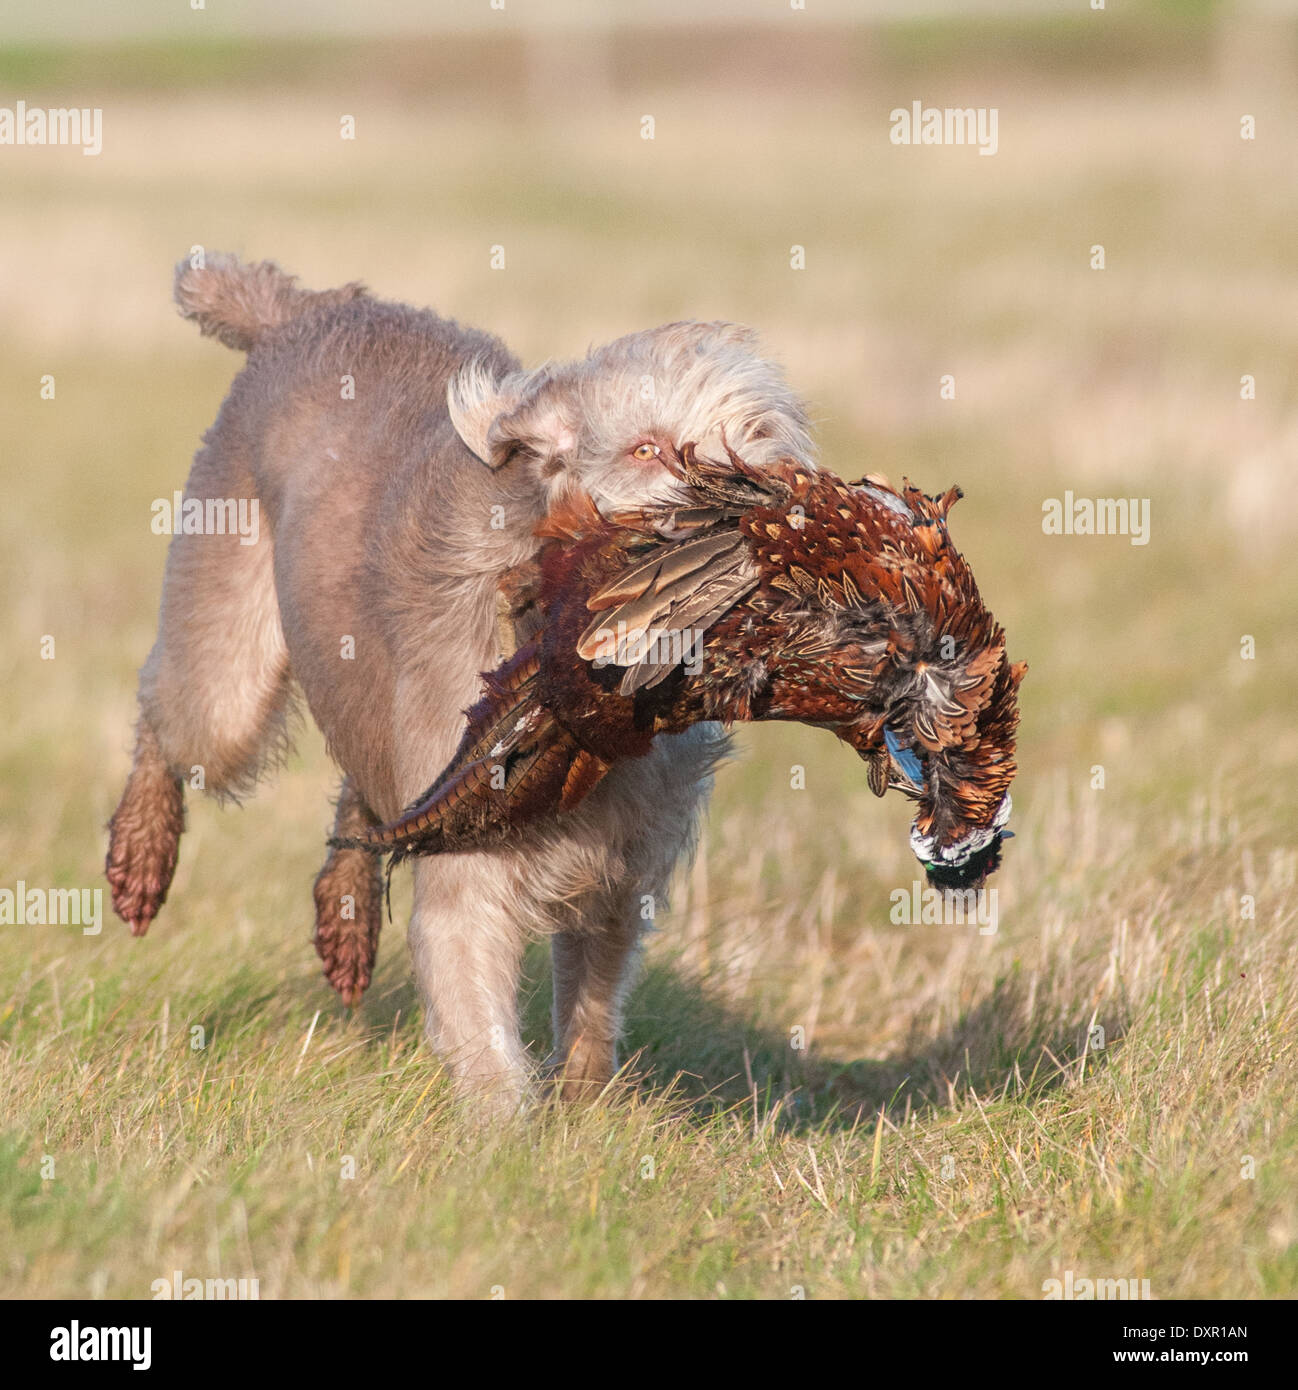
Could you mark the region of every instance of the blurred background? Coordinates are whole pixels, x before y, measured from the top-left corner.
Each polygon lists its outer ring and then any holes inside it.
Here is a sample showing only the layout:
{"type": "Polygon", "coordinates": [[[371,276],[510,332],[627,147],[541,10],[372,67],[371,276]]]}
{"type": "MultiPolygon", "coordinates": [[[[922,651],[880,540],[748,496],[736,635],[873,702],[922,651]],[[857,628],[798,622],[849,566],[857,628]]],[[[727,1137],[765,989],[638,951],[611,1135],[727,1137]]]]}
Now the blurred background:
{"type": "MultiPolygon", "coordinates": [[[[862,1106],[942,1094],[939,1077],[987,1079],[1028,1044],[1076,1056],[1097,1013],[1117,1036],[1158,999],[1173,960],[1186,997],[1226,992],[1259,961],[1291,979],[1295,836],[1298,385],[1291,368],[1298,341],[1298,7],[1277,3],[830,3],[675,3],[341,4],[41,7],[0,0],[0,105],[102,107],[103,151],[0,146],[0,562],[6,679],[0,705],[0,863],[5,881],[100,885],[104,826],[127,771],[136,672],[151,645],[166,539],[150,534],[150,502],[182,487],[192,453],[242,361],[179,321],[170,299],[172,265],[195,245],[275,260],[315,288],[351,280],[497,332],[531,365],[672,318],[727,318],[751,323],[811,405],[826,466],[966,490],[951,526],[1018,658],[1028,660],[1014,840],[1001,873],[999,934],[890,924],[889,891],[915,879],[905,804],[870,797],[861,769],[824,735],[780,728],[746,731],[632,1009],[632,1041],[665,1077],[687,1065],[722,1089],[749,1062],[791,1085],[785,1037],[797,1021],[826,1065],[811,1093],[862,1106]],[[998,152],[891,144],[890,111],[916,103],[998,110],[998,152]],[[1151,539],[1043,534],[1043,501],[1074,495],[1150,499],[1151,539]],[[695,987],[717,1006],[701,1030],[695,987]]],[[[226,973],[247,971],[247,1010],[333,1008],[310,949],[310,881],[320,859],[334,777],[311,728],[273,790],[232,814],[195,800],[172,897],[146,942],[129,944],[113,919],[99,939],[41,936],[8,955],[20,1017],[37,1027],[50,997],[159,980],[193,1002],[226,973]]],[[[397,886],[371,1017],[416,1035],[397,886]]],[[[546,963],[530,959],[529,1029],[544,1048],[546,963]]]]}

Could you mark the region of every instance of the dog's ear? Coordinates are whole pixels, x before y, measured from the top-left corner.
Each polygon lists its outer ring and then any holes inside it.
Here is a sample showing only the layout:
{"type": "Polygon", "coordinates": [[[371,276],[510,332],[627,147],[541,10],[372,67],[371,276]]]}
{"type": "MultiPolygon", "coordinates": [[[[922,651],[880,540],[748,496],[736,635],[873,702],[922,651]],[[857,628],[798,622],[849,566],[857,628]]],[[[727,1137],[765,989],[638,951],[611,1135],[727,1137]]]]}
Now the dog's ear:
{"type": "Polygon", "coordinates": [[[448,408],[453,425],[467,447],[488,466],[496,470],[522,454],[539,462],[547,472],[563,464],[575,448],[576,436],[559,404],[560,391],[550,370],[543,368],[531,373],[516,373],[499,380],[482,362],[475,359],[453,377],[448,385],[448,408]]]}
{"type": "Polygon", "coordinates": [[[492,426],[499,416],[517,409],[522,399],[522,390],[527,378],[525,373],[515,373],[501,379],[480,359],[474,358],[450,378],[447,388],[447,404],[453,426],[464,443],[481,461],[492,467],[499,467],[504,458],[493,461],[489,437],[492,426]]]}

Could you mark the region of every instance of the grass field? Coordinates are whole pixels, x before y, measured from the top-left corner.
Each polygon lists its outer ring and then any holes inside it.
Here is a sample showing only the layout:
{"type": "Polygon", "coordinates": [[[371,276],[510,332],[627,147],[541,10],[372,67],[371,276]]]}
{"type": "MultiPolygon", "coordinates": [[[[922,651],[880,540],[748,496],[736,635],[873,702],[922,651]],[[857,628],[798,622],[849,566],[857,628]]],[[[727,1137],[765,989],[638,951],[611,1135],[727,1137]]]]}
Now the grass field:
{"type": "MultiPolygon", "coordinates": [[[[701,852],[653,939],[630,1010],[628,1074],[605,1110],[545,1113],[486,1133],[457,1110],[421,1035],[403,936],[409,886],[398,876],[374,987],[353,1016],[328,991],[310,944],[311,897],[335,779],[313,728],[274,785],[239,811],[194,801],[171,899],[143,942],[107,915],[98,937],[68,926],[0,926],[0,1295],[148,1297],[157,1278],[257,1278],[261,1297],[1038,1297],[1052,1277],[1147,1278],[1154,1297],[1292,1297],[1298,1290],[1298,791],[1296,599],[1298,396],[1298,163],[1292,98],[1252,52],[1180,35],[1166,64],[1079,71],[1055,31],[1019,50],[974,47],[966,70],[939,44],[941,80],[925,80],[926,35],[852,36],[832,82],[771,58],[765,82],[676,83],[617,48],[612,84],[600,101],[492,107],[482,54],[470,121],[405,52],[402,90],[386,91],[351,50],[333,82],[328,51],[284,88],[212,74],[186,89],[183,53],[104,99],[104,153],[6,148],[0,219],[4,497],[0,533],[6,675],[0,708],[0,886],[100,887],[105,825],[127,772],[135,672],[150,647],[166,541],[149,533],[150,500],[172,494],[239,361],[175,319],[169,268],[193,243],[274,258],[320,287],[352,278],[498,331],[532,363],[671,317],[727,317],[752,323],[812,404],[827,465],[966,488],[952,526],[1019,658],[1028,660],[1013,840],[998,878],[999,930],[892,924],[889,895],[915,879],[905,803],[873,800],[858,761],[808,729],[749,730],[720,780],[701,852]],[[1000,152],[890,146],[888,110],[915,100],[1000,107],[1000,152]],[[1064,495],[1150,499],[1150,540],[1043,534],[1042,503],[1064,495]],[[338,140],[340,112],[358,114],[358,141],[338,140]]],[[[8,74],[27,103],[73,99],[80,69],[25,55],[8,74]]],[[[539,942],[529,956],[525,1032],[541,1057],[548,1046],[548,958],[539,942]]]]}

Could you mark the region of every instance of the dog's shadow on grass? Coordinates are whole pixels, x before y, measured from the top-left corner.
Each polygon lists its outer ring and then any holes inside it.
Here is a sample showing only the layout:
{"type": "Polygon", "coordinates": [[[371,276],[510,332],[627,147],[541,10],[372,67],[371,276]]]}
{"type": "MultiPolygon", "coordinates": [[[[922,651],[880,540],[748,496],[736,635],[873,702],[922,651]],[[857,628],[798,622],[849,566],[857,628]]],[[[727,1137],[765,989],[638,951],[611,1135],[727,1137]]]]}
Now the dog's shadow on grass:
{"type": "MultiPolygon", "coordinates": [[[[666,1094],[700,1122],[734,1108],[782,1131],[852,1129],[871,1122],[881,1108],[891,1117],[948,1109],[971,1089],[982,1100],[1005,1093],[1023,1100],[1045,1094],[1075,1074],[1086,1046],[1086,1028],[1043,1030],[1033,1025],[1020,984],[1014,977],[998,980],[980,1002],[937,1038],[916,1036],[897,1056],[845,1060],[795,1045],[796,1034],[762,1025],[668,962],[651,960],[629,1000],[623,1053],[627,1075],[619,1082],[645,1095],[666,1094]]],[[[548,1055],[551,1044],[549,947],[539,942],[528,950],[521,1004],[523,1035],[538,1056],[548,1055]]],[[[406,981],[365,1002],[365,1026],[382,1033],[397,1025],[416,1028],[420,1010],[413,984],[406,981]]],[[[1119,1034],[1116,1020],[1100,1019],[1110,1042],[1119,1034]]],[[[1092,1053],[1089,1065],[1101,1064],[1104,1053],[1092,1053]]]]}
{"type": "MultiPolygon", "coordinates": [[[[792,1028],[786,1033],[761,1024],[667,962],[650,962],[629,1001],[623,1055],[629,1060],[627,1081],[646,1093],[668,1093],[700,1120],[735,1106],[783,1130],[851,1129],[871,1120],[882,1108],[891,1116],[949,1108],[971,1089],[982,1100],[1005,1093],[1025,1100],[1051,1091],[1075,1074],[1086,1047],[1086,1028],[1044,1030],[1033,1023],[1020,982],[1014,976],[996,982],[985,998],[937,1038],[916,1037],[897,1057],[840,1060],[803,1046],[792,1028]]],[[[531,984],[524,1001],[525,1037],[549,1039],[549,961],[542,956],[529,960],[531,984]]],[[[1119,1033],[1116,1019],[1098,1019],[1110,1043],[1119,1033]]],[[[1089,1065],[1100,1064],[1104,1053],[1092,1053],[1089,1065]]]]}

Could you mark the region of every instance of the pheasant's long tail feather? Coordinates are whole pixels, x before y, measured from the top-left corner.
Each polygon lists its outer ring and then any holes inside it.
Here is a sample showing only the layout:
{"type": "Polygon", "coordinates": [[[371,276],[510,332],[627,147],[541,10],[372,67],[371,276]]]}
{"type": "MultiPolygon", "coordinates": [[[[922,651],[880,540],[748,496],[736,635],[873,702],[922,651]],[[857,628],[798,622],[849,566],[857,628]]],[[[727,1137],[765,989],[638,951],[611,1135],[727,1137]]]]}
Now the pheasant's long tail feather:
{"type": "Polygon", "coordinates": [[[460,851],[507,841],[525,824],[558,806],[566,810],[575,806],[608,770],[608,765],[584,751],[538,701],[536,687],[540,658],[537,644],[532,642],[487,678],[487,693],[469,712],[468,726],[456,755],[433,784],[395,820],[368,830],[361,838],[330,841],[340,847],[355,847],[403,858],[413,855],[460,851]]]}

